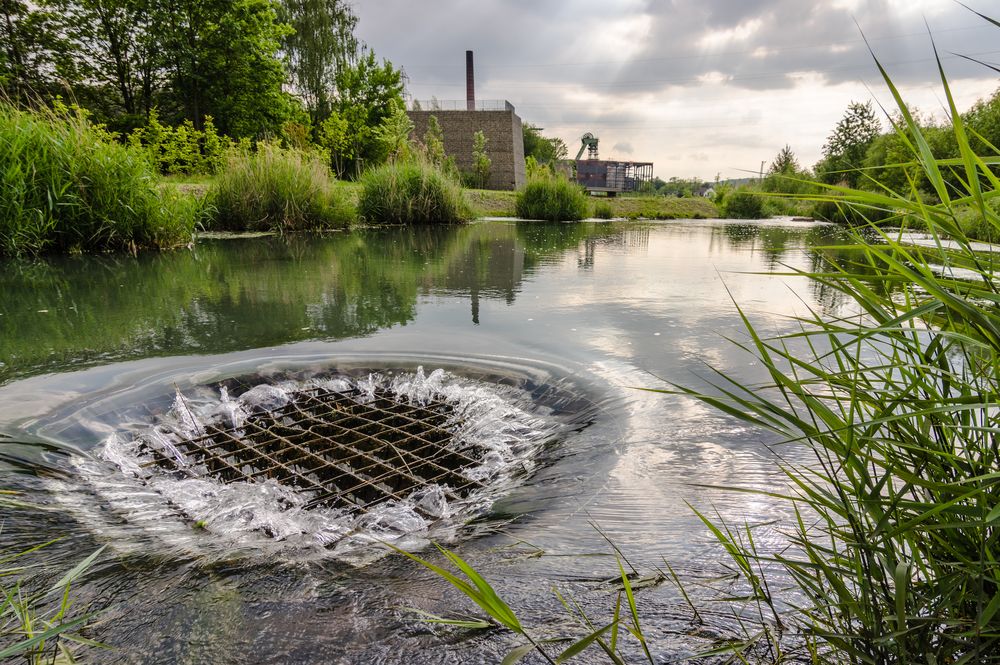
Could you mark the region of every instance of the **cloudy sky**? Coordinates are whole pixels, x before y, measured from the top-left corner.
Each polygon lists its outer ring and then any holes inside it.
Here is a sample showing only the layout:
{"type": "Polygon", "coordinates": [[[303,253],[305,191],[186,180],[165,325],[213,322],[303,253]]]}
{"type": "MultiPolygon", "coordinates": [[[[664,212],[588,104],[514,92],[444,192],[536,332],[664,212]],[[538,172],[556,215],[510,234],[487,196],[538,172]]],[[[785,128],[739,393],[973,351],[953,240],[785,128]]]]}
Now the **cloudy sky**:
{"type": "MultiPolygon", "coordinates": [[[[600,137],[601,158],[653,161],[659,177],[741,178],[767,164],[787,142],[806,167],[818,161],[826,138],[851,101],[873,99],[888,107],[892,102],[862,39],[862,31],[909,101],[925,113],[941,115],[945,103],[933,59],[929,25],[962,110],[1000,86],[997,73],[954,56],[955,52],[993,63],[1000,62],[1000,31],[953,0],[458,0],[359,0],[355,5],[361,38],[379,54],[406,70],[409,92],[415,99],[465,99],[464,50],[475,50],[477,99],[507,99],[524,121],[545,128],[544,134],[563,138],[574,155],[584,131],[600,137]]],[[[1000,17],[998,0],[964,0],[973,9],[1000,17]]]]}

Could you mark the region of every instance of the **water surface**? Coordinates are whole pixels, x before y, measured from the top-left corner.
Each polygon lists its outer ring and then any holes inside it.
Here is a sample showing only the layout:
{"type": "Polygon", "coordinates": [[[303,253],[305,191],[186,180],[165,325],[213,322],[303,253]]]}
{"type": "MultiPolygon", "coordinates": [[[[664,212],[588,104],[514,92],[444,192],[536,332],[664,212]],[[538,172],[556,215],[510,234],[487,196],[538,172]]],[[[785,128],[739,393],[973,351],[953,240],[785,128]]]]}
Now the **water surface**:
{"type": "MultiPolygon", "coordinates": [[[[17,548],[62,535],[39,559],[56,576],[90,550],[109,547],[77,594],[106,618],[92,635],[114,646],[96,660],[122,663],[363,662],[496,662],[514,642],[500,631],[475,632],[431,627],[414,620],[411,607],[438,614],[472,608],[438,580],[397,556],[350,557],[287,537],[277,546],[253,528],[235,535],[162,519],[155,505],[126,502],[142,492],[126,485],[103,451],[109,435],[138,432],[169,416],[178,392],[196,399],[224,380],[276,381],[278,377],[342,374],[399,377],[442,369],[451,382],[485,391],[554,432],[534,455],[536,464],[473,521],[417,534],[404,543],[419,550],[431,539],[444,541],[496,583],[525,623],[543,634],[582,633],[565,616],[550,586],[572,596],[598,619],[608,618],[614,597],[607,580],[618,572],[606,535],[646,574],[668,563],[694,582],[723,572],[723,557],[690,506],[739,521],[786,520],[785,509],[766,498],[715,489],[720,486],[781,487],[771,436],[686,398],[641,390],[681,384],[708,390],[709,365],[745,381],[763,380],[759,367],[727,338],[745,339],[735,300],[766,333],[792,330],[791,315],[835,313],[841,306],[836,294],[805,278],[764,274],[820,266],[835,232],[830,226],[793,222],[742,223],[721,221],[539,223],[504,221],[455,228],[371,229],[322,237],[203,240],[187,251],[131,257],[81,257],[2,265],[0,286],[0,487],[19,489],[42,510],[15,510],[5,517],[2,546],[17,548]]],[[[662,584],[639,593],[647,629],[661,658],[683,656],[699,646],[690,614],[674,590],[662,584]]],[[[780,548],[782,537],[777,528],[764,530],[764,546],[780,548]]],[[[781,456],[799,460],[804,451],[784,447],[781,456]]],[[[731,620],[708,614],[721,631],[731,620]]]]}

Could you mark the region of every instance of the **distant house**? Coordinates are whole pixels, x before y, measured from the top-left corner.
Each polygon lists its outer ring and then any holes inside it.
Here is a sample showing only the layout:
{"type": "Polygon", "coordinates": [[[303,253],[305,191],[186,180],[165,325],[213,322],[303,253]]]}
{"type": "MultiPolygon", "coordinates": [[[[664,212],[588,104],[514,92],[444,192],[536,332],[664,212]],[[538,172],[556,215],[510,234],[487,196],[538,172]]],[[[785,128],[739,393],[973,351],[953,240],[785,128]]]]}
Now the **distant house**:
{"type": "Polygon", "coordinates": [[[711,185],[705,184],[698,188],[695,193],[698,196],[706,198],[713,198],[715,195],[715,188],[711,185]]]}

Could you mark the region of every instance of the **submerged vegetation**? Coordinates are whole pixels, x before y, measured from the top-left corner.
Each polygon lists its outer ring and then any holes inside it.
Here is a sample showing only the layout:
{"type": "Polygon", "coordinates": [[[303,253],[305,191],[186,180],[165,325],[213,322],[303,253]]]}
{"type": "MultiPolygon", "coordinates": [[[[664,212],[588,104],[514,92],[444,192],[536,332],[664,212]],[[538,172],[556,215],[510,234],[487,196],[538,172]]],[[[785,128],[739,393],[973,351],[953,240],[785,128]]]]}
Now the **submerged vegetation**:
{"type": "Polygon", "coordinates": [[[163,248],[190,242],[194,224],[196,201],[162,192],[157,186],[157,178],[141,151],[117,143],[105,132],[89,123],[83,114],[31,113],[0,103],[0,228],[0,256],[113,249],[163,248]]]}
{"type": "Polygon", "coordinates": [[[316,230],[348,227],[354,215],[341,190],[337,188],[329,169],[317,155],[299,150],[283,148],[276,144],[261,143],[256,151],[231,151],[228,159],[208,193],[208,201],[212,210],[210,226],[213,230],[288,231],[316,230]]]}

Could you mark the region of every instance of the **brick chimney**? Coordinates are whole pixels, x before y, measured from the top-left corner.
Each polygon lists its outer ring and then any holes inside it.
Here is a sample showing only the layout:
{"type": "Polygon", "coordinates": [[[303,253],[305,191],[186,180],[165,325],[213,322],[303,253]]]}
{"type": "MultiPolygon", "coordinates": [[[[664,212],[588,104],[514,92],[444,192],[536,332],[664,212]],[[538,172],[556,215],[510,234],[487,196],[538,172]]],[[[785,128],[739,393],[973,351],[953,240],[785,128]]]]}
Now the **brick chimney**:
{"type": "Polygon", "coordinates": [[[467,110],[471,111],[475,111],[475,90],[474,75],[473,52],[472,50],[466,50],[466,76],[467,98],[467,110]]]}

